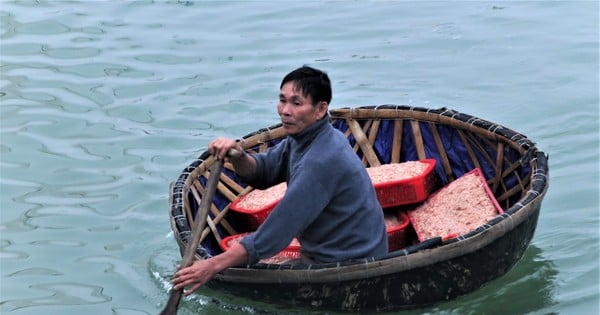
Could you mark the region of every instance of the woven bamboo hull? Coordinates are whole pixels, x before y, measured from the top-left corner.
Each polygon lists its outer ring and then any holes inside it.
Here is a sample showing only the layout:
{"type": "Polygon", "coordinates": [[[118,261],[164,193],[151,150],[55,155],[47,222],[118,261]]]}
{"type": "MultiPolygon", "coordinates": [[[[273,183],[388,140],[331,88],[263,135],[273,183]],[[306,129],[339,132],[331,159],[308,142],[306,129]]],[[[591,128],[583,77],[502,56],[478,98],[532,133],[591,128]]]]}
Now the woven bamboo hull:
{"type": "MultiPolygon", "coordinates": [[[[548,185],[547,157],[526,137],[507,128],[467,115],[444,109],[435,110],[400,106],[381,106],[333,110],[331,114],[333,125],[346,133],[357,154],[363,158],[365,166],[396,162],[417,158],[437,158],[439,166],[436,170],[443,184],[452,181],[475,166],[483,168],[488,183],[505,212],[483,226],[465,235],[442,242],[441,238],[434,238],[375,259],[346,263],[294,267],[283,265],[271,265],[261,264],[225,270],[207,284],[211,288],[268,303],[301,307],[347,311],[381,311],[416,308],[442,302],[473,291],[504,274],[519,261],[534,235],[542,201],[548,185]],[[463,149],[456,148],[461,142],[465,144],[463,149]],[[382,143],[390,147],[382,149],[382,143]]],[[[190,222],[202,193],[207,171],[213,159],[206,153],[184,170],[171,189],[171,202],[170,215],[177,242],[183,252],[189,236],[190,222]]],[[[231,233],[237,228],[235,218],[227,214],[229,204],[250,188],[234,181],[231,172],[225,172],[220,185],[220,195],[215,197],[213,211],[206,233],[207,237],[198,251],[199,259],[218,252],[218,239],[231,233]]],[[[247,135],[244,139],[244,148],[260,152],[284,136],[278,125],[247,135]]]]}
{"type": "Polygon", "coordinates": [[[468,252],[457,257],[429,265],[372,277],[367,277],[350,280],[324,283],[297,282],[277,283],[264,283],[246,282],[242,279],[231,278],[224,276],[208,284],[211,288],[260,301],[283,305],[307,306],[322,309],[353,311],[383,311],[409,309],[435,304],[477,290],[488,282],[506,273],[521,257],[533,235],[539,211],[537,209],[528,220],[501,238],[481,249],[468,252]]]}

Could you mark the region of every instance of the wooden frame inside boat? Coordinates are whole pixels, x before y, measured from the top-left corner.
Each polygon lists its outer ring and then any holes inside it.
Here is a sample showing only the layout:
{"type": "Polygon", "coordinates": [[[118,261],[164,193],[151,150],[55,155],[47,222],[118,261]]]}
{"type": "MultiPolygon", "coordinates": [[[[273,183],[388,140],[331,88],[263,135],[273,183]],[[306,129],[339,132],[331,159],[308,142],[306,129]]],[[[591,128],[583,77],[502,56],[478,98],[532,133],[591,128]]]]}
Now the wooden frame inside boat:
{"type": "MultiPolygon", "coordinates": [[[[519,261],[534,235],[542,200],[548,186],[548,170],[547,157],[526,136],[500,125],[446,108],[432,109],[393,105],[334,109],[330,111],[330,122],[345,135],[366,167],[434,157],[438,161],[435,171],[441,185],[447,184],[476,167],[480,168],[504,213],[469,233],[444,241],[439,237],[417,243],[384,256],[342,263],[313,265],[296,265],[260,264],[224,270],[208,283],[208,287],[249,298],[275,304],[342,311],[374,311],[408,309],[434,304],[471,292],[504,274],[519,261]]],[[[200,202],[213,158],[206,152],[184,170],[170,188],[170,219],[177,243],[183,252],[189,239],[196,208],[200,202]]],[[[219,253],[219,243],[222,238],[243,231],[229,208],[232,201],[252,190],[235,176],[230,165],[225,165],[204,234],[206,238],[198,250],[198,258],[203,259],[219,253]]],[[[262,152],[286,136],[280,124],[245,135],[242,140],[244,150],[262,152]]]]}

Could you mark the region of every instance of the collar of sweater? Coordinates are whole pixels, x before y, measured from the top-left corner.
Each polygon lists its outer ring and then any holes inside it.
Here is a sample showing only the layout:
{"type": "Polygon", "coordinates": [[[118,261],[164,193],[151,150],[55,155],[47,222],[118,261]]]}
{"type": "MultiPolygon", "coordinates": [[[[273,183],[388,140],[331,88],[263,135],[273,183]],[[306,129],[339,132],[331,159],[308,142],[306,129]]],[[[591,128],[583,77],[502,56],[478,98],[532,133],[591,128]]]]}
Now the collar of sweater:
{"type": "Polygon", "coordinates": [[[324,118],[316,122],[298,134],[292,135],[290,136],[298,146],[302,147],[309,143],[322,131],[329,125],[329,120],[327,115],[324,118]]]}

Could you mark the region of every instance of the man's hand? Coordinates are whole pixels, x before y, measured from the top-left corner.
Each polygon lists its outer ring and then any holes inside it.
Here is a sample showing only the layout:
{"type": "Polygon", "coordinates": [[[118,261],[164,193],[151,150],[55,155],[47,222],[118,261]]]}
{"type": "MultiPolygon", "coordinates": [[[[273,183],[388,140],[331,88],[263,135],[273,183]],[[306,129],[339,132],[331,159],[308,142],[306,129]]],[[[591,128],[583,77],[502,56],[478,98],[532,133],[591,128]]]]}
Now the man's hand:
{"type": "Polygon", "coordinates": [[[209,152],[216,157],[221,160],[225,158],[230,150],[234,149],[240,152],[243,152],[243,150],[237,141],[233,139],[223,137],[219,137],[210,142],[208,148],[209,152]]]}
{"type": "Polygon", "coordinates": [[[244,151],[240,143],[233,139],[223,137],[219,137],[210,142],[208,146],[209,152],[217,158],[221,160],[225,158],[233,165],[235,172],[243,177],[249,177],[253,176],[256,170],[256,160],[244,151]],[[227,156],[231,149],[237,150],[238,154],[233,156],[227,156]]]}
{"type": "Polygon", "coordinates": [[[191,266],[181,269],[175,273],[173,280],[174,289],[178,290],[187,286],[191,286],[188,290],[184,290],[184,294],[187,296],[191,294],[200,287],[212,278],[212,277],[219,271],[213,268],[214,264],[210,264],[210,260],[198,260],[194,262],[191,266]]]}
{"type": "Polygon", "coordinates": [[[180,269],[175,273],[172,281],[175,291],[191,285],[190,289],[183,292],[187,296],[191,294],[211,279],[219,272],[227,268],[242,265],[247,263],[248,255],[245,247],[240,244],[235,244],[226,252],[205,260],[198,260],[188,267],[180,269]]]}

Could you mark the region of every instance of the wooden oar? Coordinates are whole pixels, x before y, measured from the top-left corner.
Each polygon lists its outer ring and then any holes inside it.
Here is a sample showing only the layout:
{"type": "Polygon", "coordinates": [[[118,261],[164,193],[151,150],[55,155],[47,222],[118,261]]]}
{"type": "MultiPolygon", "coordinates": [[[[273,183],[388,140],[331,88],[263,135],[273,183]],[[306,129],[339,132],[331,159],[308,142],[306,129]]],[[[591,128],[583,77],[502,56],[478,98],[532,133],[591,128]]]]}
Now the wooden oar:
{"type": "MultiPolygon", "coordinates": [[[[181,266],[182,268],[190,266],[193,262],[197,247],[200,244],[202,232],[206,223],[208,214],[215,194],[217,185],[219,181],[220,175],[223,168],[223,160],[215,160],[210,169],[210,173],[208,181],[207,181],[205,193],[201,200],[195,221],[197,223],[193,228],[192,235],[192,239],[187,246],[182,261],[181,266]]],[[[183,288],[178,290],[171,290],[171,294],[165,307],[159,315],[175,315],[183,292],[183,288]]]]}

